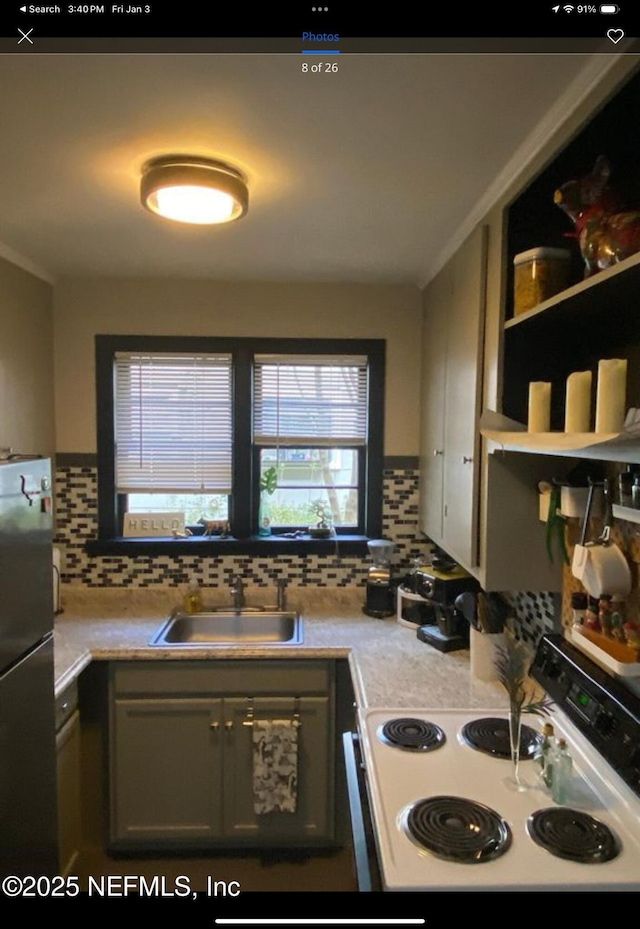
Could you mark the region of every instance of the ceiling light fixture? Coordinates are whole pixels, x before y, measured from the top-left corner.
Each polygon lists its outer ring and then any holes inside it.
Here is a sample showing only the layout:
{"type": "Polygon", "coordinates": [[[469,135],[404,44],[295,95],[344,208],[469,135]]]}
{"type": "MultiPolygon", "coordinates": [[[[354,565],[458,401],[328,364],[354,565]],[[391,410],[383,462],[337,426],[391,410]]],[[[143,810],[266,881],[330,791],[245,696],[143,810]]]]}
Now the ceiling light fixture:
{"type": "Polygon", "coordinates": [[[147,161],[142,169],[141,188],[141,200],[143,205],[152,212],[175,221],[202,225],[226,223],[242,217],[248,210],[248,190],[245,178],[238,170],[222,162],[200,157],[176,155],[159,157],[147,161]]]}

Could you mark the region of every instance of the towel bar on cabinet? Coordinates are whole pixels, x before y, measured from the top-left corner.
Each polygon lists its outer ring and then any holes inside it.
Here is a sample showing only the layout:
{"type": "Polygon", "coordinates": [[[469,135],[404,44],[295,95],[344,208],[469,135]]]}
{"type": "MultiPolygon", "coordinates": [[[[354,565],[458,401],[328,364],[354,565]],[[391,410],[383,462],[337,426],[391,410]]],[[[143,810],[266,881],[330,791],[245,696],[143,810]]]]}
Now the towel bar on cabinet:
{"type": "MultiPolygon", "coordinates": [[[[246,718],[242,723],[243,726],[252,727],[254,723],[254,711],[253,698],[247,698],[247,711],[246,718]]],[[[297,695],[294,699],[293,724],[297,727],[301,726],[300,712],[299,709],[300,699],[297,695]]]]}

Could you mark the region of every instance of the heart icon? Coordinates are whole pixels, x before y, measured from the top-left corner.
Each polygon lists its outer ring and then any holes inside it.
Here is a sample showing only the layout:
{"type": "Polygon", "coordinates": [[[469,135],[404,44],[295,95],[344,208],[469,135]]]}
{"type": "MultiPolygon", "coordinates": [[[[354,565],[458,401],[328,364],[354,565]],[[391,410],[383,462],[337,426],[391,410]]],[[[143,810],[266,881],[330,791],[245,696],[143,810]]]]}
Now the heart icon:
{"type": "Polygon", "coordinates": [[[622,29],[616,29],[612,28],[607,31],[607,36],[615,45],[624,37],[624,33],[622,29]]]}

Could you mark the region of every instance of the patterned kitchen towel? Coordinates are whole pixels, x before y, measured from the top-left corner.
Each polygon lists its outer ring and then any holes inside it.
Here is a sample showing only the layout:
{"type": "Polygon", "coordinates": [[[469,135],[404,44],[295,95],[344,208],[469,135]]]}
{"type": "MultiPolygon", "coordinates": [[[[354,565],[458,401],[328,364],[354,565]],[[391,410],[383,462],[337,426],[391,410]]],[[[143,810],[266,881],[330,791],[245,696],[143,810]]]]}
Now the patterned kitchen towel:
{"type": "Polygon", "coordinates": [[[298,727],[296,721],[287,719],[253,720],[253,778],[254,812],[259,815],[274,812],[295,812],[297,795],[298,745],[298,727]]]}

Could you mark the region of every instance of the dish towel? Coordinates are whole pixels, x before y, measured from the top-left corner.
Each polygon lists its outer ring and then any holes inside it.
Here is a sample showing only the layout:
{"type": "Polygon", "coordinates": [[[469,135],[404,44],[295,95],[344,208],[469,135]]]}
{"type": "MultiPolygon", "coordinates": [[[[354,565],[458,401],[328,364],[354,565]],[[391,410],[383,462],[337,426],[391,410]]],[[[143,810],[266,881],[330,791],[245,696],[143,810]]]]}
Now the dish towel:
{"type": "Polygon", "coordinates": [[[298,722],[290,719],[253,720],[253,780],[254,812],[258,815],[274,812],[288,812],[292,813],[296,812],[298,760],[298,722]]]}

